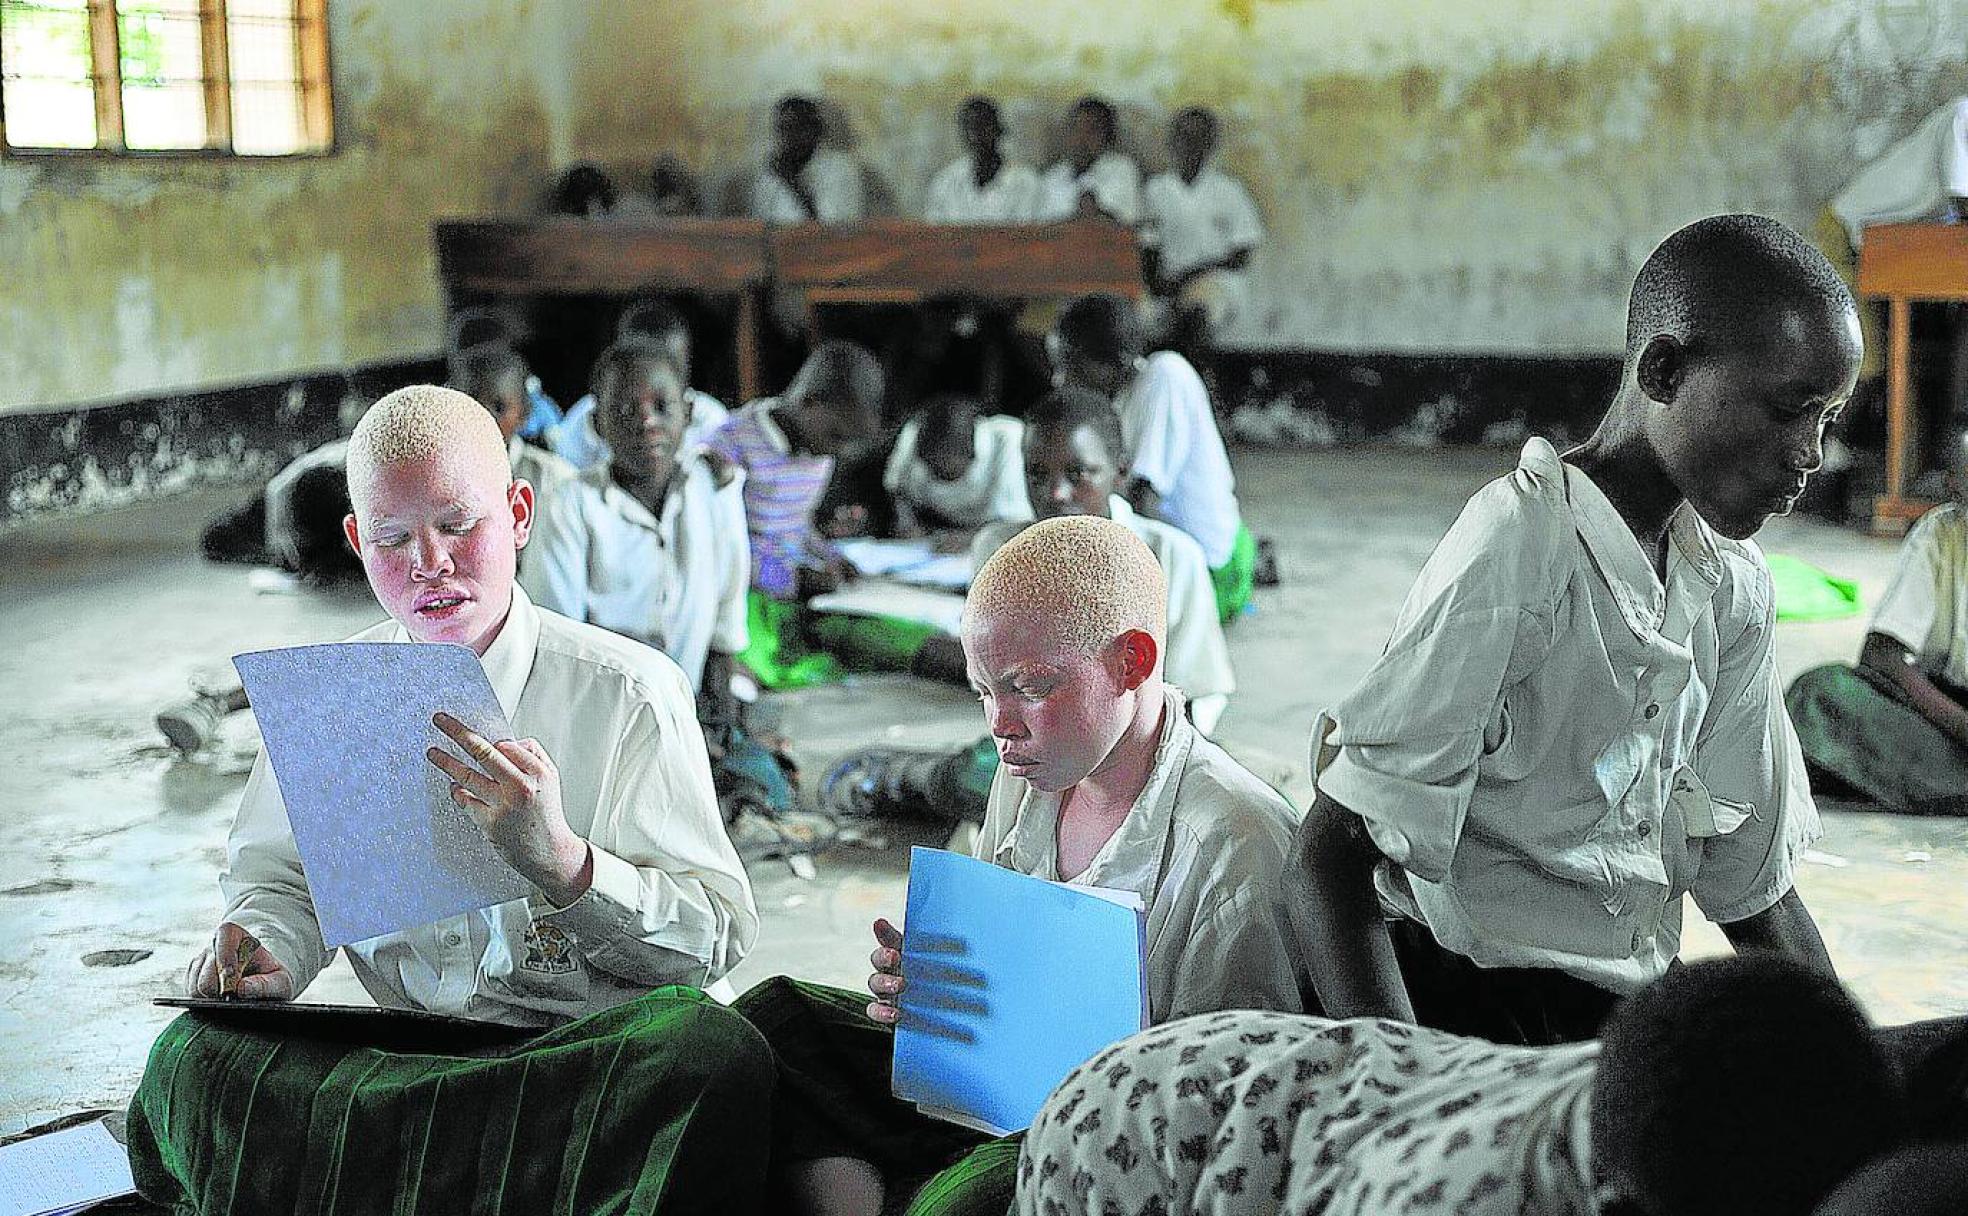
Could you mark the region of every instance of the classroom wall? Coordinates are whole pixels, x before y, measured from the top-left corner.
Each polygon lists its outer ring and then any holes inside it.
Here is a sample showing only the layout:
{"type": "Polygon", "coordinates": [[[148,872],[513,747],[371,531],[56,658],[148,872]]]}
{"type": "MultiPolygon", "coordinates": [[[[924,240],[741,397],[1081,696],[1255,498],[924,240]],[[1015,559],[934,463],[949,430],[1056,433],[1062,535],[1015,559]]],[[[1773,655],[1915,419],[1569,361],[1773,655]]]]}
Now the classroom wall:
{"type": "Polygon", "coordinates": [[[952,110],[975,89],[1001,96],[1020,156],[1050,160],[1053,119],[1076,93],[1098,89],[1123,107],[1129,142],[1159,164],[1161,119],[1190,101],[1218,107],[1228,127],[1224,164],[1250,184],[1273,236],[1256,264],[1257,310],[1240,343],[1265,347],[1423,352],[1597,353],[1617,349],[1626,287],[1651,245],[1682,222],[1722,209],[1757,209],[1806,226],[1851,169],[1968,82],[1968,4],[1956,0],[1288,0],[757,0],[647,0],[634,6],[670,54],[669,88],[639,94],[640,48],[627,39],[587,65],[581,87],[606,91],[614,101],[585,104],[578,140],[593,155],[645,156],[644,149],[610,142],[632,112],[654,113],[696,165],[718,166],[733,146],[763,138],[763,109],[783,91],[810,90],[836,101],[858,151],[889,178],[904,210],[917,206],[927,177],[957,152],[952,110]]]}

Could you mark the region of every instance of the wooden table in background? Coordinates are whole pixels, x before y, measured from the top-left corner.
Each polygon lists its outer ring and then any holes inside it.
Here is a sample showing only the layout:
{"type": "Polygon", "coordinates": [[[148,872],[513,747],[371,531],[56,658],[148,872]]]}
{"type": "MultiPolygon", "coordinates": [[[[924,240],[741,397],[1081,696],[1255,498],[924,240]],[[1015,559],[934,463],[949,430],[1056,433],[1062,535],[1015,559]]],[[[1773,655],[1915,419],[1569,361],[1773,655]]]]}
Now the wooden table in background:
{"type": "Polygon", "coordinates": [[[439,221],[434,228],[440,276],[453,309],[491,298],[515,298],[559,294],[642,295],[686,291],[736,299],[738,307],[736,345],[740,399],[749,400],[760,395],[759,332],[760,293],[768,277],[766,226],[756,220],[554,217],[528,220],[439,221]]]}
{"type": "Polygon", "coordinates": [[[967,296],[1000,300],[1072,296],[1105,291],[1137,298],[1144,292],[1139,248],[1133,230],[1108,222],[1086,221],[1036,225],[945,225],[893,218],[848,225],[805,224],[775,229],[770,234],[772,273],[776,283],[803,293],[811,304],[917,303],[940,296],[967,296]]]}
{"type": "Polygon", "coordinates": [[[1912,387],[1910,313],[1914,301],[1968,301],[1968,226],[1918,223],[1871,226],[1863,230],[1859,259],[1858,285],[1861,296],[1888,302],[1888,364],[1885,493],[1874,502],[1873,530],[1897,533],[1935,504],[1906,496],[1907,487],[1919,471],[1912,467],[1919,429],[1912,387]]]}

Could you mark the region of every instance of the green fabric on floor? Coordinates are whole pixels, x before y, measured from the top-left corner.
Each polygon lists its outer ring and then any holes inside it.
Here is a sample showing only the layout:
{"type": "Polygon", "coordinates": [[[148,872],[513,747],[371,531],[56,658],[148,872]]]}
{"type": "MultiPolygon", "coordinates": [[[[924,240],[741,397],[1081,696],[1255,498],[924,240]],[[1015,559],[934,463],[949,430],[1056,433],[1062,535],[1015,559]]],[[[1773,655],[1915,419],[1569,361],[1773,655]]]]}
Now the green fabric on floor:
{"type": "MultiPolygon", "coordinates": [[[[1813,668],[1799,676],[1785,695],[1785,707],[1793,723],[1803,755],[1812,766],[1843,781],[1882,809],[1918,815],[1968,816],[1968,751],[1911,706],[1890,693],[1881,678],[1839,663],[1813,668]]],[[[1943,687],[1952,696],[1961,692],[1943,687]]]]}
{"type": "MultiPolygon", "coordinates": [[[[491,1055],[446,1055],[435,1042],[407,1052],[239,1028],[191,1011],[169,1025],[155,1044],[129,1113],[129,1150],[141,1194],[182,1214],[301,1212],[317,1214],[472,1212],[473,1216],[628,1214],[711,1211],[738,1216],[763,1205],[773,1073],[770,1052],[746,1021],[693,988],[665,988],[491,1055]]],[[[412,1027],[406,1034],[427,1039],[433,1032],[412,1027]]]]}
{"type": "Polygon", "coordinates": [[[924,1183],[907,1208],[904,1216],[1006,1216],[1015,1201],[1018,1162],[1023,1140],[1023,1134],[989,1141],[977,1147],[924,1183]]]}
{"type": "Polygon", "coordinates": [[[1773,580],[1777,619],[1781,621],[1819,621],[1843,618],[1859,614],[1863,610],[1857,582],[1834,576],[1803,561],[1783,554],[1769,553],[1765,555],[1773,580]]]}
{"type": "Polygon", "coordinates": [[[1256,541],[1248,527],[1240,524],[1229,559],[1221,566],[1210,569],[1210,577],[1221,622],[1226,624],[1245,609],[1251,601],[1257,555],[1256,541]]]}
{"type": "Polygon", "coordinates": [[[795,689],[838,680],[844,672],[839,662],[830,655],[810,651],[804,639],[805,608],[796,602],[778,599],[753,588],[747,596],[748,643],[736,660],[750,670],[764,688],[775,690],[795,689]]]}

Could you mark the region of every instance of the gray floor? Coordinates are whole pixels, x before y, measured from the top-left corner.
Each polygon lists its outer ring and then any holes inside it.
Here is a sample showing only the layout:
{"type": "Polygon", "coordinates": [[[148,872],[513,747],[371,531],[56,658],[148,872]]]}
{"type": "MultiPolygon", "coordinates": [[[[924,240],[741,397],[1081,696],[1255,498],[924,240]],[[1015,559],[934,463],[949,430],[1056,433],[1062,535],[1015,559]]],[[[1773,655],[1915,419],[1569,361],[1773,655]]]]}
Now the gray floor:
{"type": "MultiPolygon", "coordinates": [[[[169,990],[219,910],[214,874],[242,777],[224,768],[176,762],[154,735],[151,716],[200,669],[219,670],[239,650],[340,638],[378,617],[366,594],[267,593],[245,569],[209,566],[195,555],[196,526],[234,493],[32,528],[0,537],[0,681],[10,708],[0,727],[0,1027],[0,1135],[70,1109],[122,1104],[140,1074],[149,1042],[169,1015],[147,1001],[169,990]]],[[[1512,462],[1508,451],[1378,449],[1312,453],[1240,452],[1235,461],[1251,526],[1277,539],[1287,586],[1260,594],[1256,613],[1235,624],[1230,647],[1243,684],[1218,733],[1235,755],[1300,801],[1308,789],[1304,741],[1317,707],[1347,690],[1373,660],[1411,578],[1468,493],[1512,462]]],[[[1877,1017],[1891,1021],[1968,1011],[1968,822],[1912,820],[1827,808],[1825,838],[1808,860],[1801,884],[1842,970],[1877,1017]]],[[[771,863],[754,874],[765,927],[761,945],[732,978],[739,987],[779,971],[857,986],[865,970],[869,921],[901,909],[907,833],[878,848],[828,855],[810,883],[771,863]]],[[[839,752],[874,741],[929,746],[971,740],[982,726],[967,694],[886,677],[806,692],[781,700],[785,726],[810,774],[839,752]]],[[[1890,570],[1892,543],[1785,519],[1765,531],[1763,543],[1856,579],[1875,596],[1890,570]]],[[[1856,652],[1863,622],[1851,620],[1780,628],[1780,656],[1786,673],[1856,652]]],[[[337,963],[308,994],[311,999],[360,999],[346,967],[337,963]]],[[[1689,953],[1722,950],[1719,934],[1693,924],[1689,953]]]]}

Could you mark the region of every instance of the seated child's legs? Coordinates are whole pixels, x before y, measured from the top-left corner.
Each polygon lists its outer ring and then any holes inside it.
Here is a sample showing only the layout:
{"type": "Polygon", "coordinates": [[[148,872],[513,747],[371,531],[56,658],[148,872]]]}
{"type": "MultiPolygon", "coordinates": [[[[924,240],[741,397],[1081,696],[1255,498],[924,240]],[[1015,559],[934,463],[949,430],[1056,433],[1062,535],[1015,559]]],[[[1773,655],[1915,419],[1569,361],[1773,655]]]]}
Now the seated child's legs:
{"type": "Polygon", "coordinates": [[[1968,815],[1968,751],[1863,669],[1831,663],[1800,674],[1785,694],[1785,707],[1796,730],[1803,755],[1814,772],[1832,776],[1883,809],[1920,814],[1968,815]]]}

